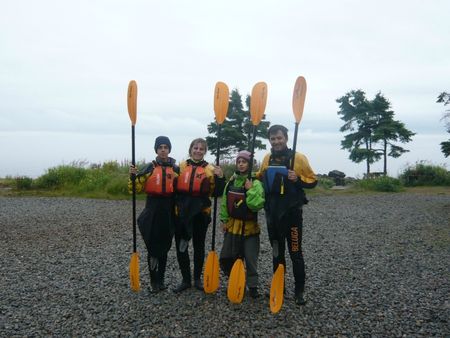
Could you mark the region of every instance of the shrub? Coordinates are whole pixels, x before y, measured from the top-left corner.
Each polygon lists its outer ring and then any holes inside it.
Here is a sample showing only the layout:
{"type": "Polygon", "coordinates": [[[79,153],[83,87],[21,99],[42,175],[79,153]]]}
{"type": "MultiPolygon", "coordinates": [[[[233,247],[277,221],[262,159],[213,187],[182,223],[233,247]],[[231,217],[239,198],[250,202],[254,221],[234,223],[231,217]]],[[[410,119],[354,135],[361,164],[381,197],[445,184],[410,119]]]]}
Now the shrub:
{"type": "Polygon", "coordinates": [[[84,179],[86,175],[86,169],[81,167],[75,166],[66,165],[63,165],[48,169],[46,173],[38,178],[36,182],[37,187],[42,188],[58,188],[69,185],[75,185],[80,183],[80,181],[84,179]]]}
{"type": "Polygon", "coordinates": [[[29,190],[32,188],[33,180],[32,178],[25,176],[20,176],[15,178],[15,188],[18,190],[29,190]]]}
{"type": "Polygon", "coordinates": [[[332,188],[335,184],[335,183],[333,179],[321,176],[319,177],[318,178],[318,186],[322,187],[326,189],[328,189],[332,188]]]}
{"type": "Polygon", "coordinates": [[[220,167],[222,168],[224,175],[225,176],[227,180],[234,174],[236,170],[236,166],[234,161],[225,161],[221,163],[220,162],[220,167]]]}
{"type": "Polygon", "coordinates": [[[117,161],[111,161],[103,163],[102,167],[102,171],[103,170],[107,172],[115,172],[119,171],[119,165],[117,161]]]}
{"type": "Polygon", "coordinates": [[[367,190],[377,191],[384,192],[397,192],[402,190],[403,186],[400,180],[387,176],[376,177],[378,178],[369,179],[365,179],[357,181],[356,186],[362,189],[367,190]]]}
{"type": "Polygon", "coordinates": [[[450,173],[445,167],[431,164],[428,164],[423,161],[419,161],[415,165],[407,167],[404,172],[400,176],[400,180],[407,186],[450,186],[450,173]]]}
{"type": "Polygon", "coordinates": [[[124,176],[115,176],[110,180],[106,186],[106,191],[108,194],[117,195],[129,195],[128,190],[128,181],[127,176],[123,177],[124,176]]]}

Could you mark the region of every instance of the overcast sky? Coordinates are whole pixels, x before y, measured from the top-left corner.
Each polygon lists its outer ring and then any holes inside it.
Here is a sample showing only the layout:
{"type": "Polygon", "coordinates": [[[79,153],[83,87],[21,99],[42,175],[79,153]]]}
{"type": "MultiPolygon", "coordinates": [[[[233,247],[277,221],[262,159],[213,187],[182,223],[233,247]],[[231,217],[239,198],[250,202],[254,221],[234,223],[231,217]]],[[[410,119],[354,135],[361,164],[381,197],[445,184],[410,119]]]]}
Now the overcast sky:
{"type": "MultiPolygon", "coordinates": [[[[0,14],[0,177],[20,175],[39,176],[52,166],[83,160],[94,163],[110,160],[122,161],[131,157],[130,125],[126,104],[127,83],[134,78],[138,85],[138,118],[136,128],[136,158],[150,160],[154,157],[153,144],[155,136],[168,135],[173,143],[172,156],[179,160],[186,158],[188,145],[193,138],[207,136],[206,125],[214,119],[213,92],[216,81],[224,81],[231,89],[238,88],[244,98],[258,80],[268,83],[267,119],[273,123],[284,124],[293,132],[294,122],[291,105],[293,87],[297,76],[304,75],[308,85],[305,109],[299,132],[298,149],[306,155],[317,174],[336,169],[346,172],[348,176],[362,176],[366,165],[351,163],[347,152],[340,149],[340,142],[343,138],[336,99],[353,89],[363,89],[370,100],[380,90],[391,103],[396,118],[404,122],[407,128],[417,133],[412,142],[402,146],[412,151],[395,160],[388,159],[388,172],[395,177],[402,168],[419,160],[448,165],[449,161],[441,153],[439,143],[449,138],[441,118],[446,107],[435,102],[439,92],[450,91],[450,1],[386,1],[294,1],[240,0],[218,1],[123,1],[105,0],[49,1],[4,1],[0,14]]],[[[373,171],[382,171],[381,161],[373,166],[373,171]]],[[[257,152],[256,158],[261,160],[263,152],[257,152]]]]}

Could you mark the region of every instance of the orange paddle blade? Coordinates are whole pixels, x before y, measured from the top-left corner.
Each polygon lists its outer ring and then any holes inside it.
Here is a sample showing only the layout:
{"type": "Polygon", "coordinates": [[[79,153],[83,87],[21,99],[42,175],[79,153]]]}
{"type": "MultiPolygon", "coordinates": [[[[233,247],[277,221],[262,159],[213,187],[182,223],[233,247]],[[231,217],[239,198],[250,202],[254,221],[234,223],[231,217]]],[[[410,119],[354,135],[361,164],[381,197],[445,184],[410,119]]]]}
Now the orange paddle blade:
{"type": "Polygon", "coordinates": [[[296,81],[294,88],[293,95],[293,102],[292,100],[293,112],[295,117],[296,123],[299,123],[302,118],[304,108],[307,86],[306,81],[304,77],[303,76],[299,76],[296,81]]]}
{"type": "Polygon", "coordinates": [[[244,264],[242,259],[238,258],[234,263],[231,271],[228,284],[227,295],[230,302],[235,303],[241,303],[245,292],[246,274],[244,264]]]}
{"type": "Polygon", "coordinates": [[[267,84],[264,82],[259,82],[254,85],[252,92],[250,106],[250,110],[252,123],[255,127],[259,124],[263,117],[266,105],[267,99],[267,84]]]}
{"type": "Polygon", "coordinates": [[[273,314],[279,312],[282,306],[284,297],[284,275],[285,273],[283,264],[279,264],[272,278],[270,293],[270,309],[273,314]]]}
{"type": "Polygon", "coordinates": [[[217,82],[215,87],[214,98],[214,109],[216,120],[218,124],[222,124],[224,121],[227,115],[229,103],[229,90],[227,85],[223,82],[217,82]]]}
{"type": "Polygon", "coordinates": [[[205,293],[214,293],[218,289],[219,285],[219,262],[218,257],[215,251],[210,251],[207,257],[203,276],[204,280],[203,281],[204,289],[205,293]]]}
{"type": "Polygon", "coordinates": [[[137,114],[137,86],[136,81],[132,80],[129,83],[127,97],[127,101],[128,111],[131,122],[133,126],[136,124],[137,114]]]}
{"type": "Polygon", "coordinates": [[[139,254],[136,252],[134,252],[131,257],[129,268],[130,280],[130,285],[132,290],[136,292],[140,290],[139,269],[139,254]]]}

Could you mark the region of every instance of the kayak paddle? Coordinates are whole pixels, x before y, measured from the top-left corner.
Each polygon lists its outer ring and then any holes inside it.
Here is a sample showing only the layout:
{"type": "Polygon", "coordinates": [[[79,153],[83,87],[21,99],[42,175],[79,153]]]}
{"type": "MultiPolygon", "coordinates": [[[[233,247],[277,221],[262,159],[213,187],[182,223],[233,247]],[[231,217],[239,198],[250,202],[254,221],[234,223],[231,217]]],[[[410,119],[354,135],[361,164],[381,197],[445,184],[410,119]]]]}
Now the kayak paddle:
{"type": "MultiPolygon", "coordinates": [[[[302,118],[306,94],[306,82],[305,77],[299,76],[296,81],[294,88],[292,105],[295,118],[295,128],[293,146],[293,153],[290,168],[292,171],[294,168],[295,157],[297,138],[299,124],[302,118]]],[[[270,309],[272,313],[276,313],[280,311],[283,303],[284,293],[284,282],[285,268],[283,264],[278,264],[277,268],[272,278],[270,293],[270,309]]]]}
{"type": "MultiPolygon", "coordinates": [[[[215,251],[215,235],[217,216],[216,218],[217,208],[217,198],[215,195],[214,199],[212,241],[212,247],[207,257],[203,276],[204,278],[203,284],[205,293],[213,293],[219,288],[219,262],[217,254],[215,251]]],[[[215,87],[214,98],[214,109],[216,121],[218,125],[217,142],[216,165],[219,166],[220,150],[221,127],[227,115],[229,103],[229,90],[227,85],[222,82],[217,82],[215,87]]]]}
{"type": "MultiPolygon", "coordinates": [[[[241,248],[238,259],[234,262],[229,279],[227,293],[228,299],[233,303],[241,303],[243,298],[246,282],[246,273],[243,260],[244,252],[244,241],[245,221],[243,221],[241,235],[241,248]]],[[[251,175],[253,164],[255,140],[256,138],[256,129],[263,117],[267,100],[267,84],[264,82],[259,82],[253,86],[250,107],[251,120],[253,125],[253,137],[251,147],[251,154],[248,173],[248,178],[251,179],[251,175]]]]}
{"type": "MultiPolygon", "coordinates": [[[[131,289],[136,292],[140,290],[139,269],[139,255],[137,251],[136,244],[136,175],[132,173],[131,177],[132,183],[132,211],[133,233],[133,252],[131,258],[129,267],[130,283],[131,289]]],[[[128,112],[131,122],[132,148],[132,165],[135,166],[135,127],[137,115],[137,83],[133,80],[129,82],[127,100],[128,112]]]]}

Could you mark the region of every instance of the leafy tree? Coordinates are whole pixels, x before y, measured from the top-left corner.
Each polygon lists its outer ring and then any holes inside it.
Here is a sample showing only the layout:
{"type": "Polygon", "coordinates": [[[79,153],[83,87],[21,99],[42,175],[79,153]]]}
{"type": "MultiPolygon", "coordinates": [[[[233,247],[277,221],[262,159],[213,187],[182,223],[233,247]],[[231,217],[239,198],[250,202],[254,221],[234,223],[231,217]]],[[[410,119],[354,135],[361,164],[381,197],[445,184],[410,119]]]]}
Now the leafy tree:
{"type": "Polygon", "coordinates": [[[379,118],[374,134],[373,141],[381,143],[382,147],[381,152],[384,161],[383,168],[384,175],[387,175],[387,157],[390,156],[394,158],[398,158],[404,153],[409,151],[395,144],[394,142],[406,143],[411,141],[414,133],[407,129],[403,123],[397,120],[394,120],[394,113],[391,109],[391,104],[381,93],[377,93],[375,97],[371,102],[371,109],[373,114],[379,118]]]}
{"type": "Polygon", "coordinates": [[[380,159],[381,154],[372,148],[374,132],[376,126],[377,120],[371,113],[371,107],[370,102],[366,99],[364,90],[353,90],[335,101],[340,104],[338,114],[345,123],[340,129],[341,132],[351,131],[350,133],[344,136],[344,140],[340,142],[342,149],[346,149],[350,152],[349,159],[356,163],[366,161],[366,171],[368,176],[370,173],[370,165],[380,159]]]}
{"type": "Polygon", "coordinates": [[[341,142],[342,149],[347,149],[350,153],[349,158],[354,162],[359,163],[365,161],[367,177],[370,173],[370,165],[374,163],[383,157],[384,161],[384,174],[387,175],[387,157],[390,156],[396,158],[409,151],[399,146],[394,142],[410,142],[414,133],[408,130],[403,123],[394,119],[394,112],[390,110],[391,104],[381,93],[377,93],[374,99],[370,101],[366,98],[364,90],[352,90],[344,96],[336,100],[340,104],[338,114],[345,123],[340,129],[341,132],[350,131],[341,142]]]}
{"type": "MultiPolygon", "coordinates": [[[[226,120],[222,123],[220,146],[220,153],[222,158],[231,158],[235,152],[245,149],[250,149],[250,145],[252,141],[253,132],[253,128],[251,123],[249,106],[251,98],[248,94],[245,101],[247,109],[244,109],[241,95],[237,89],[233,89],[230,94],[229,106],[226,120]]],[[[206,127],[211,136],[206,137],[208,147],[213,155],[216,155],[217,149],[217,140],[218,124],[214,121],[206,127]]],[[[267,149],[260,139],[267,139],[267,132],[270,122],[264,121],[265,116],[258,126],[255,143],[255,149],[267,149]]]]}
{"type": "MultiPolygon", "coordinates": [[[[444,103],[444,106],[450,104],[450,93],[444,92],[442,92],[438,97],[436,102],[439,103],[444,103]]],[[[441,147],[441,151],[443,152],[445,157],[448,157],[450,154],[450,138],[448,141],[444,141],[440,143],[441,147]]],[[[448,133],[450,133],[450,109],[448,109],[444,114],[442,119],[445,121],[446,128],[448,133]]]]}

